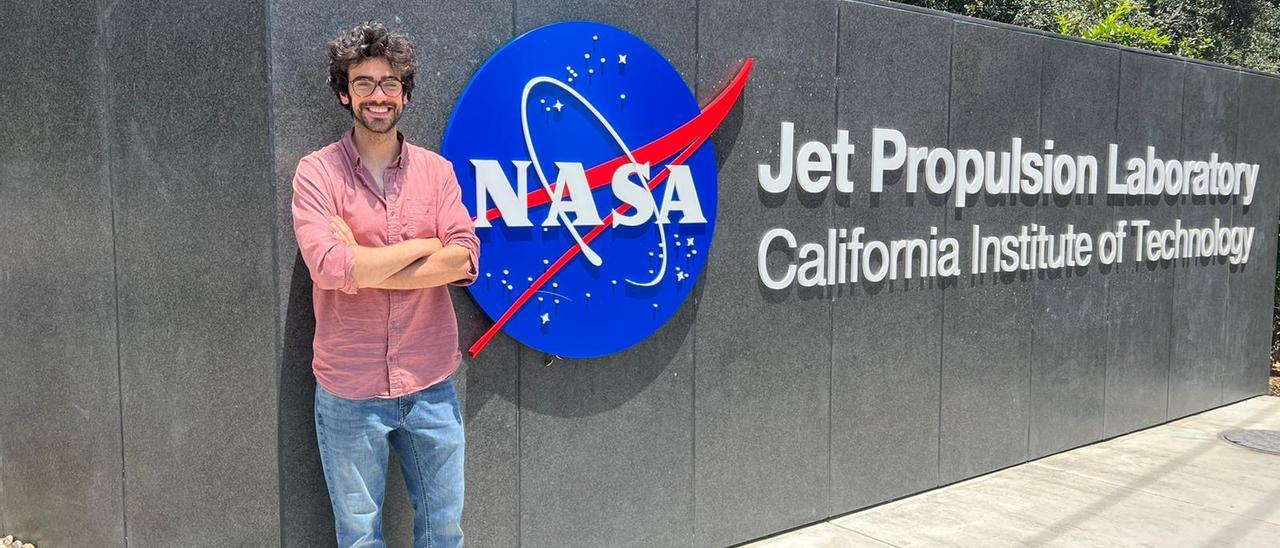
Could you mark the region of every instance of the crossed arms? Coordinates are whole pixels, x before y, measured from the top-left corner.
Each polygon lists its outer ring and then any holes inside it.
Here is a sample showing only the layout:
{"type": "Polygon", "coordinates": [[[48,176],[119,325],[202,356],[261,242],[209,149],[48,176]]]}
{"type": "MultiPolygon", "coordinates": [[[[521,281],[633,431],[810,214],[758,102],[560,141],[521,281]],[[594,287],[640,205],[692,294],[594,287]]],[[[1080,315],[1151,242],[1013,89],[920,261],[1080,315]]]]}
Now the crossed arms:
{"type": "Polygon", "coordinates": [[[439,237],[411,239],[382,247],[359,244],[346,221],[338,214],[331,177],[325,165],[315,157],[306,157],[299,163],[293,186],[292,213],[299,250],[317,288],[355,294],[360,287],[403,290],[428,288],[449,284],[466,285],[475,279],[479,245],[470,216],[461,204],[459,187],[447,161],[441,168],[447,176],[441,180],[436,205],[435,234],[439,237]]]}
{"type": "Polygon", "coordinates": [[[331,216],[330,223],[335,239],[352,248],[354,265],[352,273],[359,288],[366,287],[401,290],[434,287],[468,279],[471,268],[470,251],[458,244],[442,245],[438,238],[412,239],[384,247],[370,247],[358,245],[349,227],[339,216],[331,216]]]}

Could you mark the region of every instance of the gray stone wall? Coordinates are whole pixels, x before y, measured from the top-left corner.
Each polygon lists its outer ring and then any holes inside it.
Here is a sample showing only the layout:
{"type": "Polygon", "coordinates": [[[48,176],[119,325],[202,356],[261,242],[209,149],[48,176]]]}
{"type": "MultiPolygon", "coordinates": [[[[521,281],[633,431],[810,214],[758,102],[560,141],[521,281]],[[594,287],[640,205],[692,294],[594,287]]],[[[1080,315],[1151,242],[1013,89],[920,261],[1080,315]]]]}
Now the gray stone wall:
{"type": "MultiPolygon", "coordinates": [[[[312,423],[310,280],[297,254],[288,210],[293,169],[299,157],[336,139],[350,122],[325,85],[324,42],[339,29],[381,18],[415,37],[421,57],[418,88],[402,128],[417,144],[436,149],[454,102],[479,64],[513,36],[551,22],[584,18],[613,24],[640,36],[669,57],[702,102],[709,101],[748,55],[758,62],[741,102],[714,136],[720,169],[719,224],[710,261],[689,301],[656,336],[615,357],[556,362],[501,335],[457,375],[468,435],[466,535],[472,546],[718,546],[741,542],[1260,394],[1265,390],[1280,187],[1280,82],[1277,78],[879,2],[579,1],[374,2],[232,1],[164,9],[133,0],[88,4],[53,0],[0,6],[0,26],[25,55],[0,56],[6,131],[0,136],[0,530],[52,546],[328,545],[333,533],[312,423]],[[926,194],[763,194],[755,183],[756,165],[776,157],[780,121],[795,122],[798,140],[830,140],[841,127],[865,153],[872,127],[893,127],[930,146],[998,148],[1011,136],[1057,140],[1063,152],[1100,154],[1113,141],[1127,158],[1151,144],[1172,158],[1221,154],[1263,165],[1254,204],[1089,197],[1008,202],[986,196],[961,212],[926,194]],[[1215,216],[1258,227],[1249,265],[1180,260],[1046,273],[853,284],[826,290],[767,290],[757,280],[754,258],[762,231],[779,225],[812,236],[830,227],[858,225],[893,238],[938,228],[954,236],[974,222],[996,232],[1031,222],[1097,231],[1120,219],[1204,221],[1215,216]]],[[[411,512],[395,465],[384,524],[393,543],[411,538],[411,512]]],[[[453,295],[467,345],[490,324],[464,291],[453,295]]],[[[859,153],[851,170],[864,185],[869,155],[859,153]]]]}

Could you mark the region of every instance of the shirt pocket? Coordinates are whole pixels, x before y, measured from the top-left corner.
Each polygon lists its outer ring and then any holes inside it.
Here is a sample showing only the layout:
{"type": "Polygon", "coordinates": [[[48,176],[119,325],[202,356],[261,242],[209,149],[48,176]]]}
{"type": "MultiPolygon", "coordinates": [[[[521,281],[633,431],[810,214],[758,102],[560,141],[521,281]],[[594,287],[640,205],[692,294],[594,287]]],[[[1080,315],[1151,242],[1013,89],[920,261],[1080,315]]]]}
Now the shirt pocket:
{"type": "Polygon", "coordinates": [[[432,204],[420,198],[414,197],[406,197],[403,209],[403,216],[406,238],[428,238],[437,237],[436,230],[436,211],[432,204]]]}

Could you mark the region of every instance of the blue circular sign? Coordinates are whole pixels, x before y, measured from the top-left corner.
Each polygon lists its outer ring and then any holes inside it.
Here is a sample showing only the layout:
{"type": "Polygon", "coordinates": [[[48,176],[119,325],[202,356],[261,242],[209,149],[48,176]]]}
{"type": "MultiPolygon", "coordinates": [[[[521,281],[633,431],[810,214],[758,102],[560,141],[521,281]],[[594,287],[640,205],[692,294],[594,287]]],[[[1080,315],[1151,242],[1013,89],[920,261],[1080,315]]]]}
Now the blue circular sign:
{"type": "Polygon", "coordinates": [[[511,336],[527,346],[557,356],[583,358],[603,356],[625,350],[652,335],[679,309],[706,263],[716,217],[717,177],[712,142],[701,138],[674,148],[662,139],[700,115],[700,108],[685,81],[664,56],[635,35],[605,24],[567,21],[530,31],[500,48],[476,73],[458,101],[445,132],[441,153],[453,163],[465,205],[475,219],[482,250],[479,278],[468,288],[480,307],[511,336]]]}

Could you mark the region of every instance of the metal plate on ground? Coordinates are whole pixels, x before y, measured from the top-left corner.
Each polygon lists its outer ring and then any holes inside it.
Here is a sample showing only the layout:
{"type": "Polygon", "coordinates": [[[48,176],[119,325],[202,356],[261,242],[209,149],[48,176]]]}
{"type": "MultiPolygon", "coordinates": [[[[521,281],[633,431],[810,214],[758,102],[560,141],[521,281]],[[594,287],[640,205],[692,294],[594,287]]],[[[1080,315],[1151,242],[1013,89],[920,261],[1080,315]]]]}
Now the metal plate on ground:
{"type": "Polygon", "coordinates": [[[1251,449],[1280,455],[1280,431],[1270,430],[1234,430],[1225,432],[1221,435],[1224,439],[1234,444],[1251,449]]]}

